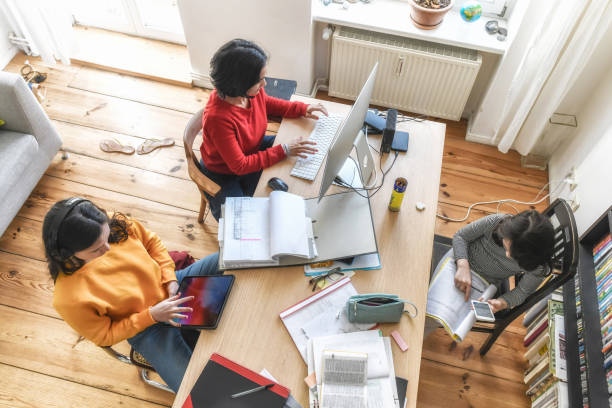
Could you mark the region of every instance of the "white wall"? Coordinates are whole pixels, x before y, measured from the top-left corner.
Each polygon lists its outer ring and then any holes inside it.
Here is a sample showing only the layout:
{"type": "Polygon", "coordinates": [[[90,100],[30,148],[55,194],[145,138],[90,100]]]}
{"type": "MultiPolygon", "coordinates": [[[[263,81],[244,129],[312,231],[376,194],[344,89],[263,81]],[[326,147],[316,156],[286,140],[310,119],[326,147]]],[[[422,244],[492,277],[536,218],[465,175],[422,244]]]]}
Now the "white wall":
{"type": "MultiPolygon", "coordinates": [[[[612,204],[612,68],[609,57],[602,60],[598,53],[583,71],[574,88],[565,99],[562,105],[567,109],[577,104],[582,107],[576,113],[578,125],[569,136],[554,152],[549,162],[549,180],[554,181],[563,179],[573,166],[576,170],[578,187],[572,192],[566,187],[552,198],[559,196],[571,200],[576,193],[580,206],[574,214],[580,235],[612,204]]],[[[610,41],[601,41],[609,45],[610,41]]]]}
{"type": "Polygon", "coordinates": [[[272,77],[296,80],[298,85],[297,92],[309,95],[314,81],[313,70],[313,25],[311,21],[311,0],[293,0],[289,1],[267,0],[248,1],[234,0],[212,1],[190,0],[179,0],[178,4],[192,67],[192,76],[196,85],[210,87],[209,74],[209,62],[215,51],[224,43],[235,38],[244,38],[258,43],[269,55],[267,74],[272,77]]]}
{"type": "MultiPolygon", "coordinates": [[[[586,65],[576,79],[576,83],[568,92],[556,110],[556,113],[571,115],[577,115],[589,101],[593,93],[607,73],[612,69],[612,52],[609,51],[612,40],[612,26],[610,26],[602,38],[586,65]]],[[[565,142],[569,138],[573,137],[576,132],[574,128],[561,125],[548,123],[544,129],[540,138],[532,150],[532,154],[548,157],[557,147],[565,142]]],[[[580,126],[584,125],[579,122],[580,126]]]]}
{"type": "Polygon", "coordinates": [[[15,46],[10,43],[8,39],[8,34],[10,30],[8,22],[2,11],[0,11],[0,69],[4,69],[9,62],[11,61],[16,54],[18,50],[15,46]]]}

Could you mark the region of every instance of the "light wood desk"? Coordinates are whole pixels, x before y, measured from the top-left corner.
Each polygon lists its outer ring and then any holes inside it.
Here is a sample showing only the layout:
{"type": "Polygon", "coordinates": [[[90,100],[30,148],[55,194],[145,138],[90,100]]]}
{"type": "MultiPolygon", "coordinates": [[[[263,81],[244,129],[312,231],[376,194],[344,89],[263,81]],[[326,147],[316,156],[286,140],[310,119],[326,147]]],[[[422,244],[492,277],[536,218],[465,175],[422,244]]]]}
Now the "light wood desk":
{"type": "MultiPolygon", "coordinates": [[[[400,153],[382,188],[371,200],[372,211],[382,266],[382,270],[358,271],[351,280],[359,293],[379,292],[396,294],[415,303],[419,310],[418,318],[402,317],[400,324],[382,324],[383,333],[388,336],[392,330],[398,329],[410,348],[404,353],[396,345],[392,346],[396,375],[408,379],[407,406],[415,408],[418,384],[427,292],[435,222],[445,129],[445,124],[427,121],[398,123],[398,129],[411,132],[408,153],[400,153]],[[401,176],[409,180],[400,213],[390,212],[387,208],[395,178],[401,176]],[[419,200],[427,206],[421,213],[414,206],[419,200]]],[[[304,408],[308,408],[308,392],[303,380],[307,373],[307,368],[279,316],[280,312],[312,294],[302,266],[231,271],[237,277],[217,330],[202,332],[172,408],[180,408],[212,353],[216,352],[257,372],[265,368],[282,384],[290,388],[292,394],[304,408]]],[[[291,158],[265,170],[256,191],[255,196],[267,196],[270,191],[266,185],[269,177],[278,176],[290,185],[290,192],[307,197],[317,197],[323,168],[313,183],[289,175],[295,160],[291,158]]],[[[302,118],[282,121],[275,143],[291,140],[299,135],[308,135],[314,126],[314,121],[302,118]]],[[[294,99],[309,103],[322,102],[331,113],[347,114],[351,106],[294,96],[294,99]]],[[[395,156],[393,152],[384,157],[383,168],[387,168],[395,156]]],[[[380,136],[370,137],[370,143],[377,148],[380,144],[380,136]]],[[[377,166],[379,156],[373,152],[377,166]]]]}

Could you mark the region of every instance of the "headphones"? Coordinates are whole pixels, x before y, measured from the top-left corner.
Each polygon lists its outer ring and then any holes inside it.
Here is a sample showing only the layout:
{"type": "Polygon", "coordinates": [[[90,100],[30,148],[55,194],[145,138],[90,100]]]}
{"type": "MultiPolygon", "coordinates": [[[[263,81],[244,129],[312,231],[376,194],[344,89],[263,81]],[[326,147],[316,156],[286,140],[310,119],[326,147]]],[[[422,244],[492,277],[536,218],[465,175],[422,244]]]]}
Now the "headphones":
{"type": "Polygon", "coordinates": [[[52,257],[58,261],[63,261],[67,256],[62,256],[61,251],[59,247],[58,236],[60,227],[63,222],[70,213],[77,205],[81,203],[89,200],[79,197],[74,197],[67,200],[64,204],[57,215],[53,220],[50,226],[51,236],[51,240],[53,247],[49,249],[49,252],[52,257]]]}

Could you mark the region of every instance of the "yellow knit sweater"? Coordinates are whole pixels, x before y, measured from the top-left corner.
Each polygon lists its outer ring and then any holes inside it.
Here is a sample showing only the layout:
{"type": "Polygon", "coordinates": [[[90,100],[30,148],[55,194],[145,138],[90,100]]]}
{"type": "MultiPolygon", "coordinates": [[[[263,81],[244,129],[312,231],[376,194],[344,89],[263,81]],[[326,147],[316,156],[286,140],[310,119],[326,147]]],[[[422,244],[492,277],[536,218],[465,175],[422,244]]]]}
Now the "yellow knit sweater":
{"type": "Polygon", "coordinates": [[[168,297],[164,284],[176,279],[175,266],[166,249],[157,235],[146,229],[137,221],[130,219],[129,239],[117,244],[111,244],[111,249],[101,256],[92,260],[71,275],[60,274],[56,280],[53,301],[53,306],[66,322],[78,333],[99,346],[112,345],[135,335],[155,323],[147,308],[168,297]]]}

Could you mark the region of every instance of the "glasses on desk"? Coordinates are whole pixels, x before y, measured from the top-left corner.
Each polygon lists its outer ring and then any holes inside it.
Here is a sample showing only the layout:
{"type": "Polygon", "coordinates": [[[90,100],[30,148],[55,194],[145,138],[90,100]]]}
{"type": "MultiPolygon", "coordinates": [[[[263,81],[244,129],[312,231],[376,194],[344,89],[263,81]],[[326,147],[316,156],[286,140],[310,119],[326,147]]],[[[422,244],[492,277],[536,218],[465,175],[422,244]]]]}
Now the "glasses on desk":
{"type": "Polygon", "coordinates": [[[332,283],[338,281],[344,277],[344,272],[342,272],[340,267],[336,267],[322,274],[314,277],[309,280],[309,284],[312,284],[312,291],[314,292],[321,281],[329,280],[332,283]]]}

